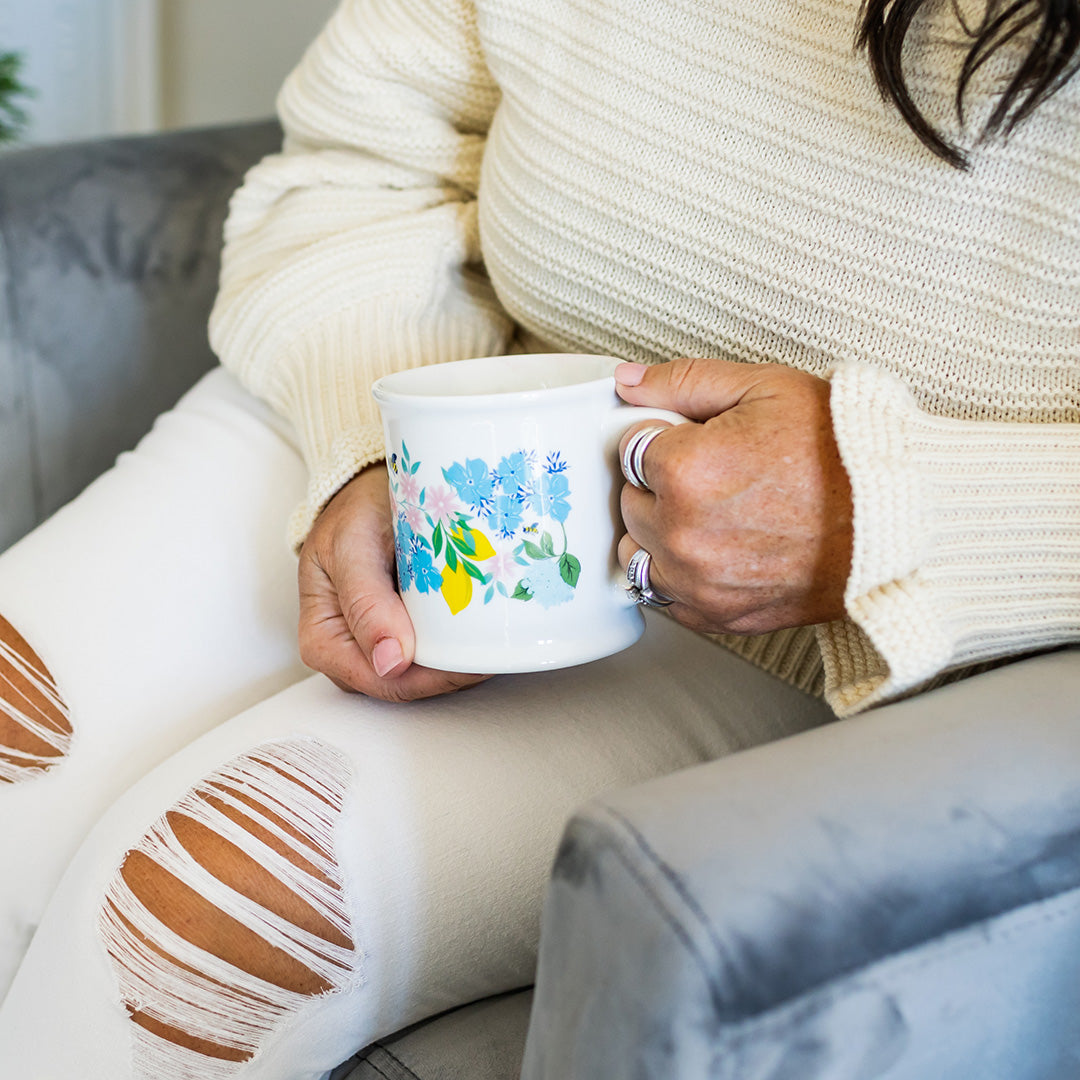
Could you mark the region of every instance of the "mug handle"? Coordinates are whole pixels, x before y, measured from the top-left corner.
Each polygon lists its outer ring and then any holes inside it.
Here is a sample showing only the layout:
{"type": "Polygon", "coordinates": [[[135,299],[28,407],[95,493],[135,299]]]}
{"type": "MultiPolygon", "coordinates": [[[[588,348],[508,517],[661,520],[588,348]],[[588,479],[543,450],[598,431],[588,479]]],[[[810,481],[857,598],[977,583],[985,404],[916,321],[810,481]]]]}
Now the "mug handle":
{"type": "MultiPolygon", "coordinates": [[[[690,422],[688,418],[670,410],[621,403],[612,408],[604,427],[604,444],[607,460],[612,462],[617,477],[626,482],[622,471],[619,450],[619,444],[623,435],[630,427],[643,421],[654,419],[665,421],[673,425],[690,422]]],[[[612,584],[621,590],[627,606],[636,607],[626,588],[626,577],[615,560],[612,575],[612,584]]],[[[621,517],[618,511],[618,502],[616,497],[613,507],[613,518],[621,524],[621,517]]]]}

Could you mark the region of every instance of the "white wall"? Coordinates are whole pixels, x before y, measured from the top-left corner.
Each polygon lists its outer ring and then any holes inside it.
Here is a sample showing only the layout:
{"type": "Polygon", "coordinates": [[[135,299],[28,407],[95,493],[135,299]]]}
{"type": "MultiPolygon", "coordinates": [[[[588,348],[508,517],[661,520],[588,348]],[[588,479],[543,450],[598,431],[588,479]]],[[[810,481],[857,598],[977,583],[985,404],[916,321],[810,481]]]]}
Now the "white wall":
{"type": "Polygon", "coordinates": [[[154,129],[159,121],[159,61],[158,0],[0,0],[0,50],[24,53],[23,82],[35,90],[35,96],[16,102],[30,114],[29,142],[43,142],[154,129]]]}
{"type": "Polygon", "coordinates": [[[26,141],[36,143],[255,119],[272,115],[277,89],[336,6],[337,0],[0,0],[0,51],[17,50],[26,54],[25,83],[37,90],[34,98],[21,102],[32,117],[26,141]]]}
{"type": "Polygon", "coordinates": [[[283,80],[334,9],[338,0],[160,0],[162,52],[162,120],[165,127],[179,127],[260,118],[272,115],[275,96],[283,80]]]}

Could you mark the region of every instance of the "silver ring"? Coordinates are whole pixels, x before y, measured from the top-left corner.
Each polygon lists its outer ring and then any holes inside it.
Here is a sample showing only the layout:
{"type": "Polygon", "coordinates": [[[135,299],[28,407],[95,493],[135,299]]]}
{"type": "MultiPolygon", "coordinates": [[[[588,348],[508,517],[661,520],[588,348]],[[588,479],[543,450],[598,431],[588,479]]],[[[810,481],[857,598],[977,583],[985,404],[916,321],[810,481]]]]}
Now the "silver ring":
{"type": "Polygon", "coordinates": [[[622,456],[622,470],[628,482],[641,489],[650,490],[644,475],[644,456],[648,447],[657,436],[668,428],[663,425],[650,425],[635,432],[628,441],[622,456]]]}
{"type": "Polygon", "coordinates": [[[658,608],[666,607],[674,603],[673,599],[655,591],[650,585],[649,574],[652,557],[648,551],[639,547],[631,557],[626,568],[627,590],[633,602],[644,606],[658,608]]]}
{"type": "Polygon", "coordinates": [[[632,589],[628,590],[634,602],[644,607],[657,608],[665,608],[675,602],[670,598],[656,592],[651,589],[644,590],[632,589]]]}
{"type": "Polygon", "coordinates": [[[628,583],[628,587],[643,591],[649,588],[649,569],[651,561],[651,554],[643,548],[639,547],[630,558],[626,570],[626,575],[628,583]]]}

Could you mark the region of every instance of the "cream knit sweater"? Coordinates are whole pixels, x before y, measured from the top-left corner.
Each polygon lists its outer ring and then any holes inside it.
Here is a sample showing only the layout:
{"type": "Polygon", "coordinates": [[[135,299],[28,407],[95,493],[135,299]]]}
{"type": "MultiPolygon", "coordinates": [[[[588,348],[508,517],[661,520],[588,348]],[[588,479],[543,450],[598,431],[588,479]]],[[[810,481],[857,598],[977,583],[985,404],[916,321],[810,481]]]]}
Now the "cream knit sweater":
{"type": "MultiPolygon", "coordinates": [[[[374,377],[402,367],[507,351],[525,331],[559,348],[656,361],[683,355],[776,361],[831,378],[834,427],[854,491],[856,541],[844,622],[727,643],[804,688],[820,686],[840,715],[919,689],[953,670],[1077,639],[1080,620],[1080,79],[1046,103],[1010,141],[974,147],[970,172],[956,171],[927,152],[875,90],[865,58],[852,49],[859,0],[346,0],[285,85],[279,101],[285,149],[254,168],[232,202],[211,340],[225,364],[294,423],[311,472],[310,492],[291,525],[297,543],[334,490],[382,453],[381,428],[368,388],[374,377]]],[[[952,0],[942,0],[915,29],[905,63],[919,103],[954,136],[951,99],[966,39],[952,0]]],[[[977,127],[1012,56],[982,70],[969,119],[977,127]]]]}

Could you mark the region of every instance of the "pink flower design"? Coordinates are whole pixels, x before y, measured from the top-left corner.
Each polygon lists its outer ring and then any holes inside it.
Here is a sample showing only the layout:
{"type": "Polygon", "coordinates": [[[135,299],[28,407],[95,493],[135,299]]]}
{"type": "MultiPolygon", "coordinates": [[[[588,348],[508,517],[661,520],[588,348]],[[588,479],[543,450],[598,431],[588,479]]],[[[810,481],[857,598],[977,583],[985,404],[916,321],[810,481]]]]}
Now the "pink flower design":
{"type": "Polygon", "coordinates": [[[419,506],[411,503],[404,508],[403,514],[406,521],[415,532],[420,532],[424,530],[426,524],[424,514],[419,506]]]}
{"type": "Polygon", "coordinates": [[[493,579],[508,584],[514,584],[519,576],[522,568],[516,561],[511,550],[497,550],[495,557],[490,562],[486,564],[485,569],[493,573],[493,579]]]}
{"type": "Polygon", "coordinates": [[[401,500],[408,503],[415,503],[419,495],[419,483],[415,476],[406,473],[401,476],[399,483],[399,491],[401,500]]]}
{"type": "Polygon", "coordinates": [[[426,489],[425,509],[436,522],[461,510],[462,506],[456,494],[447,487],[441,485],[426,489]]]}

